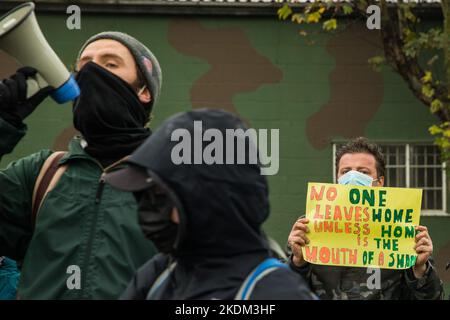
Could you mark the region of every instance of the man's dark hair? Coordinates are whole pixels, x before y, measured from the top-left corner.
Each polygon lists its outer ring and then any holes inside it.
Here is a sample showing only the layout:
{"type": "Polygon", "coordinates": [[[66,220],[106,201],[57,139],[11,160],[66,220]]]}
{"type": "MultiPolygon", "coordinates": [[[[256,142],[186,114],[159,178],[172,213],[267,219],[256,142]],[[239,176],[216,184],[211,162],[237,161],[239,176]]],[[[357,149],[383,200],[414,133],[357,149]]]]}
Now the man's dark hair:
{"type": "Polygon", "coordinates": [[[374,143],[370,143],[365,137],[359,137],[355,139],[348,142],[337,150],[336,155],[335,163],[336,167],[336,173],[338,173],[340,159],[341,159],[343,155],[351,153],[366,153],[374,156],[376,161],[376,165],[377,173],[378,177],[384,176],[386,168],[384,156],[381,149],[378,145],[374,143]]]}
{"type": "MultiPolygon", "coordinates": [[[[147,86],[147,84],[145,80],[145,76],[143,75],[142,71],[137,68],[136,67],[137,71],[137,78],[133,84],[136,90],[140,90],[143,86],[147,86]]],[[[150,88],[147,89],[150,90],[150,88]]]]}

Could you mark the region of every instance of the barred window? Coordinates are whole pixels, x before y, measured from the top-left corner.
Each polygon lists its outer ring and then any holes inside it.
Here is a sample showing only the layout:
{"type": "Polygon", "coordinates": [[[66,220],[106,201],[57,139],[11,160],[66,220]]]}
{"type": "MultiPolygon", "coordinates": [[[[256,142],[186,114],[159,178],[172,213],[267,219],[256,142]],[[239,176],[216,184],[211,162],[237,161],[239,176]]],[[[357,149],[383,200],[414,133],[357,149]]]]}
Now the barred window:
{"type": "MultiPolygon", "coordinates": [[[[439,148],[431,144],[380,144],[385,157],[386,163],[385,186],[390,187],[397,187],[418,188],[423,189],[422,208],[422,214],[428,214],[442,213],[446,212],[446,183],[445,164],[442,163],[439,148]]],[[[334,154],[341,144],[334,144],[334,154]]]]}

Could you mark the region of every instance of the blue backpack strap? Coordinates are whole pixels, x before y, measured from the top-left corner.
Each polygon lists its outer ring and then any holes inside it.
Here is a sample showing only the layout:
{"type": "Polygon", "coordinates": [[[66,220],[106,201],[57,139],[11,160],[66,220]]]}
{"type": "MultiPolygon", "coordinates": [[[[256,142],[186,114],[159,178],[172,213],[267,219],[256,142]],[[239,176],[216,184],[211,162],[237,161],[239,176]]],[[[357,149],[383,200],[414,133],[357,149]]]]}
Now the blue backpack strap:
{"type": "Polygon", "coordinates": [[[173,262],[169,267],[164,270],[155,281],[149,291],[147,295],[146,300],[153,300],[158,290],[163,287],[163,285],[169,277],[176,266],[177,262],[173,262]]]}
{"type": "Polygon", "coordinates": [[[0,257],[0,300],[12,300],[16,299],[17,293],[17,288],[20,276],[20,272],[17,268],[16,262],[15,261],[5,257],[0,257]]]}
{"type": "Polygon", "coordinates": [[[259,281],[270,273],[280,268],[284,268],[288,269],[288,266],[274,258],[268,258],[261,263],[248,275],[235,297],[235,300],[248,300],[253,292],[254,288],[259,281]]]}

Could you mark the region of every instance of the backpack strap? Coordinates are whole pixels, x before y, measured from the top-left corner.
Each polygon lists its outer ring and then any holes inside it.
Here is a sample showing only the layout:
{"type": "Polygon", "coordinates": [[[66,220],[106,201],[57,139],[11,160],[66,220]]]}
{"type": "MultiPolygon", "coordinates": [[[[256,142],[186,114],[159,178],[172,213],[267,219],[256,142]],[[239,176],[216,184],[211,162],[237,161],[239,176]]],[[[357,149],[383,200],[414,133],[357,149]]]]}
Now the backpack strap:
{"type": "Polygon", "coordinates": [[[263,278],[272,272],[280,268],[288,268],[288,266],[274,258],[268,258],[261,263],[249,274],[240,288],[234,299],[237,300],[248,300],[250,297],[257,283],[263,278]]]}
{"type": "Polygon", "coordinates": [[[36,222],[37,215],[42,204],[42,202],[45,197],[55,186],[64,172],[67,170],[68,165],[63,165],[59,166],[59,162],[66,153],[65,151],[57,151],[50,155],[46,160],[41,168],[40,172],[36,181],[34,188],[32,200],[32,225],[34,229],[36,222]]]}
{"type": "MultiPolygon", "coordinates": [[[[235,297],[235,300],[248,300],[256,285],[259,281],[270,273],[280,268],[284,268],[288,269],[288,266],[274,258],[268,258],[258,265],[247,277],[244,281],[235,297]]],[[[165,269],[155,281],[149,291],[146,299],[150,300],[154,299],[156,293],[163,285],[165,283],[176,266],[176,262],[174,262],[166,269],[165,269]]]]}
{"type": "Polygon", "coordinates": [[[176,266],[177,264],[178,263],[174,262],[168,266],[159,276],[155,281],[149,291],[147,295],[146,300],[153,300],[157,291],[161,288],[163,287],[163,285],[169,277],[176,266]]]}

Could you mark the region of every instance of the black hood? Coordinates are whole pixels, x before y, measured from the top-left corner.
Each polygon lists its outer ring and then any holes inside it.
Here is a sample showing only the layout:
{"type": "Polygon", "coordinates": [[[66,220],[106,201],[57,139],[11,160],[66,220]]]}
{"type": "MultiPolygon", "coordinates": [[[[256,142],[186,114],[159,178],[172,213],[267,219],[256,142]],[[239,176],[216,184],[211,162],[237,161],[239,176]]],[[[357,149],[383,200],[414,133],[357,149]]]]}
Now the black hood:
{"type": "MultiPolygon", "coordinates": [[[[194,121],[201,121],[203,131],[212,128],[219,130],[223,137],[223,154],[225,159],[226,151],[225,134],[227,129],[247,129],[242,121],[235,116],[222,110],[210,109],[202,109],[176,115],[165,121],[160,127],[130,158],[130,162],[145,168],[158,180],[162,181],[169,190],[177,199],[177,206],[180,213],[180,233],[174,255],[180,260],[184,260],[231,256],[255,252],[268,252],[267,245],[261,231],[261,225],[267,218],[269,213],[268,190],[267,180],[261,173],[259,164],[249,164],[248,149],[245,164],[206,164],[175,164],[172,160],[172,152],[179,143],[178,139],[170,140],[175,129],[185,129],[184,134],[189,133],[191,138],[191,163],[194,159],[194,121]]],[[[202,151],[211,142],[202,142],[202,151]]],[[[245,138],[241,135],[234,139],[235,145],[237,140],[245,138]]],[[[234,160],[236,162],[236,146],[234,160]]]]}

